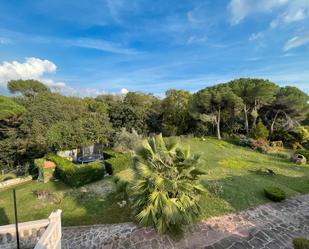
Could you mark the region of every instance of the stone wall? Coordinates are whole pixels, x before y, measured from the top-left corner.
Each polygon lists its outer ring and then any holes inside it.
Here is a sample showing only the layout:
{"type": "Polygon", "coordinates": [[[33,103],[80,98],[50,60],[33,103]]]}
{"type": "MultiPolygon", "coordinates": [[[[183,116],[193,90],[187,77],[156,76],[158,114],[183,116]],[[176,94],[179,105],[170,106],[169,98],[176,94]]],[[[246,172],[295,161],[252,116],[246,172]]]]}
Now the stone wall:
{"type": "Polygon", "coordinates": [[[12,186],[27,182],[31,181],[32,180],[32,176],[26,176],[28,177],[23,177],[12,179],[6,181],[0,182],[0,190],[7,187],[12,187],[12,186]]]}

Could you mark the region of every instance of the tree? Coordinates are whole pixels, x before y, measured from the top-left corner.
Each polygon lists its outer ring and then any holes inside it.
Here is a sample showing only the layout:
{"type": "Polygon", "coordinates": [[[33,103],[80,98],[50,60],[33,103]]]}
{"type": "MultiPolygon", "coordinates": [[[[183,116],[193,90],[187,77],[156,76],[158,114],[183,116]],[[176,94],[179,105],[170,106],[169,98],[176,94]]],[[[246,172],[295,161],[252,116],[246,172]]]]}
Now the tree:
{"type": "Polygon", "coordinates": [[[269,132],[267,128],[263,123],[262,121],[259,121],[257,124],[252,130],[250,134],[251,137],[255,139],[260,139],[267,140],[268,136],[269,136],[269,132]]]}
{"type": "Polygon", "coordinates": [[[229,86],[225,84],[220,84],[215,86],[206,88],[201,90],[194,94],[191,103],[191,112],[194,117],[203,121],[208,121],[213,122],[216,126],[216,132],[218,139],[221,139],[221,133],[220,128],[222,117],[234,114],[239,111],[243,104],[242,99],[232,92],[229,86]]]}
{"type": "Polygon", "coordinates": [[[129,92],[124,98],[123,102],[119,103],[110,107],[109,113],[111,122],[116,130],[120,130],[124,127],[128,130],[133,128],[140,134],[147,134],[149,131],[148,123],[149,119],[153,114],[152,109],[153,105],[157,102],[157,98],[151,95],[138,92],[129,92]]]}
{"type": "Polygon", "coordinates": [[[50,91],[48,87],[42,83],[36,80],[24,80],[18,79],[20,80],[13,80],[9,81],[7,86],[9,91],[12,93],[20,93],[26,97],[33,97],[38,94],[41,93],[45,92],[50,91]]]}
{"type": "Polygon", "coordinates": [[[252,113],[253,119],[252,126],[255,127],[259,109],[266,105],[271,103],[274,100],[277,87],[275,84],[267,80],[261,79],[241,78],[236,80],[231,81],[228,83],[234,93],[242,99],[244,103],[243,107],[244,115],[245,120],[244,121],[246,133],[249,134],[249,113],[252,113]]]}
{"type": "Polygon", "coordinates": [[[166,96],[162,102],[162,126],[164,134],[169,136],[174,135],[179,135],[183,134],[187,130],[188,122],[188,109],[190,98],[193,96],[189,92],[181,90],[169,89],[171,90],[166,91],[166,96]]]}
{"type": "Polygon", "coordinates": [[[189,150],[184,150],[175,143],[168,143],[163,140],[162,135],[158,135],[144,142],[142,147],[136,151],[136,155],[134,159],[134,179],[130,186],[130,195],[132,199],[132,206],[134,214],[138,222],[143,225],[155,227],[159,232],[178,231],[185,225],[194,222],[201,212],[199,201],[204,189],[199,183],[199,176],[205,173],[197,167],[199,155],[191,155],[189,150]]]}
{"type": "Polygon", "coordinates": [[[274,133],[275,126],[278,122],[282,128],[287,131],[299,126],[301,121],[305,119],[308,113],[309,109],[308,100],[309,100],[309,96],[305,93],[295,87],[288,86],[286,87],[282,87],[277,91],[275,100],[273,101],[271,105],[267,106],[264,111],[265,115],[264,114],[265,118],[270,125],[270,134],[274,133]]]}
{"type": "Polygon", "coordinates": [[[0,96],[0,156],[0,169],[12,169],[17,159],[17,152],[19,152],[21,148],[20,140],[18,136],[18,129],[22,121],[20,117],[25,110],[25,108],[14,101],[10,97],[0,96]]]}

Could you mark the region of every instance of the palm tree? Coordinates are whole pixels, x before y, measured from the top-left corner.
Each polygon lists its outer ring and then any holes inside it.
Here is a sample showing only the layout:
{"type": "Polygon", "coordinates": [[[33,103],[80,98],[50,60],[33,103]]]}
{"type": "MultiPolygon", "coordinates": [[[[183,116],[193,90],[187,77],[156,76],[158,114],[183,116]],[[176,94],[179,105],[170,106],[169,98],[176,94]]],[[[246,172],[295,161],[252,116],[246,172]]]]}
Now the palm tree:
{"type": "Polygon", "coordinates": [[[132,209],[137,220],[142,225],[155,227],[159,232],[168,232],[181,231],[184,225],[191,224],[199,217],[201,210],[199,203],[200,197],[204,191],[204,187],[199,184],[199,176],[205,173],[197,168],[199,155],[191,155],[189,149],[183,149],[176,143],[166,143],[161,134],[143,141],[142,147],[137,150],[134,159],[134,179],[131,184],[130,192],[132,203],[132,209]]]}

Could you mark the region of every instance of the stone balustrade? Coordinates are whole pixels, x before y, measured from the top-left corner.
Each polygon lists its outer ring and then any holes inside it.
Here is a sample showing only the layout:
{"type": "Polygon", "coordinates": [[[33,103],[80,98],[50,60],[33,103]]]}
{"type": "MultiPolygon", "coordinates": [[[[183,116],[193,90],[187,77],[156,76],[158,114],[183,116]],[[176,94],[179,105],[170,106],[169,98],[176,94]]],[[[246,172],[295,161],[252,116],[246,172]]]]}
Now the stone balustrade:
{"type": "MultiPolygon", "coordinates": [[[[21,223],[18,224],[19,232],[20,244],[22,248],[48,249],[61,249],[61,210],[58,210],[52,213],[51,213],[48,219],[45,219],[27,222],[21,223]]],[[[11,225],[0,226],[0,249],[11,249],[16,248],[16,231],[15,224],[9,224],[11,225]]]]}

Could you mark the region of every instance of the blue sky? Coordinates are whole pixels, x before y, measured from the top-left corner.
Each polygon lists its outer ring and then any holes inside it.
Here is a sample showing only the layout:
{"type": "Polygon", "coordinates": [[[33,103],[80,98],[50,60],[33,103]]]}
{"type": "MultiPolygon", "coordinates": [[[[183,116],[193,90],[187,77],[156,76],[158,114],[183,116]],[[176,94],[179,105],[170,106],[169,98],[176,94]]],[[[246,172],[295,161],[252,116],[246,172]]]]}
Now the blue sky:
{"type": "Polygon", "coordinates": [[[41,80],[48,85],[68,95],[93,96],[102,93],[116,93],[130,91],[145,91],[160,95],[170,88],[183,89],[194,91],[218,83],[241,77],[260,77],[269,79],[281,85],[295,85],[309,93],[309,0],[221,0],[215,1],[207,0],[91,0],[26,0],[0,0],[0,93],[7,94],[5,88],[8,80],[19,78],[33,78],[41,80]]]}

